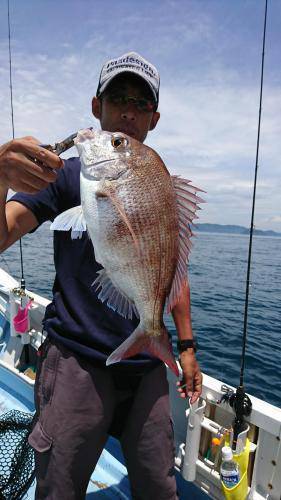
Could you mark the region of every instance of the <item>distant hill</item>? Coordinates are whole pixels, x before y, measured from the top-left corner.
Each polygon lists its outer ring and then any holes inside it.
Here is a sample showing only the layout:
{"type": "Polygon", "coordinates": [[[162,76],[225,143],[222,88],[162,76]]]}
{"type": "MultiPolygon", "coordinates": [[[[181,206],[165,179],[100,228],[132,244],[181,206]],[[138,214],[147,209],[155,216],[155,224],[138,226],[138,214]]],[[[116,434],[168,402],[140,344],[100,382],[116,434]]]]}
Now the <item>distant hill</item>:
{"type": "MultiPolygon", "coordinates": [[[[197,223],[196,226],[197,231],[204,232],[221,233],[238,234],[242,234],[246,235],[249,234],[250,229],[242,226],[234,225],[226,225],[206,223],[197,223]]],[[[264,230],[254,229],[254,235],[281,237],[281,233],[270,230],[264,230]]]]}

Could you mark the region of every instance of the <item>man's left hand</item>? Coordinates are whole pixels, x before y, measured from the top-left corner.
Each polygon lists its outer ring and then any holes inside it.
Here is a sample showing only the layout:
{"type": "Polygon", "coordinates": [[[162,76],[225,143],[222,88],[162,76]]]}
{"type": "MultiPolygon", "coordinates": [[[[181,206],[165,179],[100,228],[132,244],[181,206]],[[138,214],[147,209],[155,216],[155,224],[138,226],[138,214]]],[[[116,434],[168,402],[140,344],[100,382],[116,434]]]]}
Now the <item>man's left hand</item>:
{"type": "Polygon", "coordinates": [[[202,374],[198,363],[196,359],[195,354],[192,349],[188,349],[180,354],[180,362],[183,372],[183,378],[181,382],[177,382],[178,390],[181,398],[191,397],[190,403],[192,404],[198,399],[202,392],[202,374]]]}

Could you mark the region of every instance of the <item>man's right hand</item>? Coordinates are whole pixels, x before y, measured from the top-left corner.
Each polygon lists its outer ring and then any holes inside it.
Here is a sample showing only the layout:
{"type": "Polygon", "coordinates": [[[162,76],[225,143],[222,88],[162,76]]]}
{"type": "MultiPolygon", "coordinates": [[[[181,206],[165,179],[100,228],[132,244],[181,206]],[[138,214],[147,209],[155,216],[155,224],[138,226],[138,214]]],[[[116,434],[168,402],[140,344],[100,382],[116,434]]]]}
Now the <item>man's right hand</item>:
{"type": "Polygon", "coordinates": [[[63,167],[63,160],[55,154],[39,146],[40,142],[36,139],[32,137],[26,137],[13,140],[1,146],[0,147],[0,188],[8,190],[10,188],[15,191],[21,191],[27,193],[33,194],[43,189],[56,180],[57,170],[63,167]]]}

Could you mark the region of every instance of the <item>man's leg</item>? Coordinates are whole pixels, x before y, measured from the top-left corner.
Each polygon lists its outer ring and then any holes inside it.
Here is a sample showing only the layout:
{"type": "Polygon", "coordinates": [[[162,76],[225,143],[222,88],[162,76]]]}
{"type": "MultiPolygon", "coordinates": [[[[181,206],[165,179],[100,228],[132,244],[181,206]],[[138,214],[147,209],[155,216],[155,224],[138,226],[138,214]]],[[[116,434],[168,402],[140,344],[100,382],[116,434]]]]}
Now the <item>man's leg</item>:
{"type": "Polygon", "coordinates": [[[134,500],[176,500],[177,498],[174,470],[174,440],[169,401],[168,386],[165,367],[161,365],[144,376],[136,392],[135,399],[121,438],[121,442],[130,480],[134,500]]]}
{"type": "Polygon", "coordinates": [[[69,351],[47,341],[47,345],[42,352],[43,356],[36,384],[36,395],[38,415],[38,420],[29,438],[29,442],[35,450],[37,488],[36,493],[36,500],[84,500],[89,480],[107,439],[107,430],[110,424],[114,407],[114,387],[110,376],[102,369],[94,367],[69,351]]]}

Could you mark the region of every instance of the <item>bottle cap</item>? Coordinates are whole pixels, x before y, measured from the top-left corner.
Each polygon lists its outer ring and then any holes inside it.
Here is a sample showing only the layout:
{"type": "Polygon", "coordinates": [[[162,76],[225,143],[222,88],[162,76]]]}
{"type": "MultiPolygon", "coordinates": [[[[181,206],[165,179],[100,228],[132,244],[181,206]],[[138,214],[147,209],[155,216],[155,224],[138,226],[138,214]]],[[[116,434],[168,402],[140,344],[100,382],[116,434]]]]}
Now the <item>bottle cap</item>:
{"type": "Polygon", "coordinates": [[[219,445],[220,445],[221,440],[218,438],[214,437],[212,440],[212,445],[216,446],[219,445]]]}
{"type": "Polygon", "coordinates": [[[233,456],[233,454],[231,448],[227,446],[224,446],[222,449],[222,456],[223,460],[232,460],[233,456]]]}

